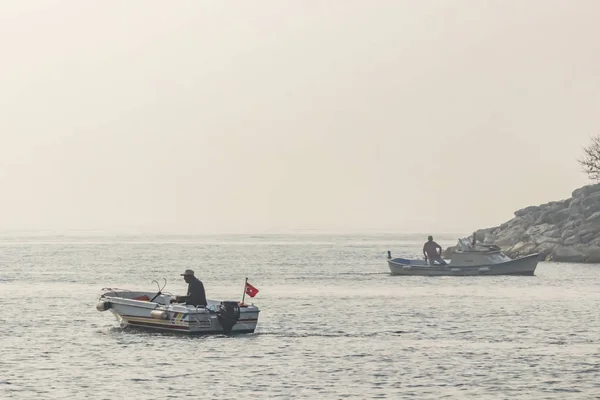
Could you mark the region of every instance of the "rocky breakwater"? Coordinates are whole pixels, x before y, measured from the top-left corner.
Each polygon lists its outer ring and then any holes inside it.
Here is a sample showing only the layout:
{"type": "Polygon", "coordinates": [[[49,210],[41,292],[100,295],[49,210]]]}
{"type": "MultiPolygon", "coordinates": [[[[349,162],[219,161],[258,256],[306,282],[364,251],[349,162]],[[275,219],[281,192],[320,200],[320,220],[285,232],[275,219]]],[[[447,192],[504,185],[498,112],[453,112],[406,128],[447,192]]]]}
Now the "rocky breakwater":
{"type": "Polygon", "coordinates": [[[582,187],[574,191],[571,198],[565,200],[552,202],[536,206],[532,206],[516,211],[514,218],[499,226],[475,231],[477,240],[487,243],[499,245],[509,257],[516,257],[534,253],[539,253],[541,260],[566,262],[600,263],[600,184],[595,184],[582,187]]]}

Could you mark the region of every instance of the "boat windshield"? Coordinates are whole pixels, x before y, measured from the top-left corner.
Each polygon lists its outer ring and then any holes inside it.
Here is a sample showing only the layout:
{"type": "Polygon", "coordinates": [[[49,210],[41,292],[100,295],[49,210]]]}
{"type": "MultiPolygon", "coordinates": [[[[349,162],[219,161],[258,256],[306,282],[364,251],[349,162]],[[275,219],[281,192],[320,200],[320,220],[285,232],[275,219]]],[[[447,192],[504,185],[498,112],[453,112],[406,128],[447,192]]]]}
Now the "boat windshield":
{"type": "Polygon", "coordinates": [[[474,246],[472,242],[469,238],[459,238],[456,250],[462,252],[484,252],[497,251],[502,250],[498,246],[491,244],[487,244],[477,243],[476,242],[474,246]]]}

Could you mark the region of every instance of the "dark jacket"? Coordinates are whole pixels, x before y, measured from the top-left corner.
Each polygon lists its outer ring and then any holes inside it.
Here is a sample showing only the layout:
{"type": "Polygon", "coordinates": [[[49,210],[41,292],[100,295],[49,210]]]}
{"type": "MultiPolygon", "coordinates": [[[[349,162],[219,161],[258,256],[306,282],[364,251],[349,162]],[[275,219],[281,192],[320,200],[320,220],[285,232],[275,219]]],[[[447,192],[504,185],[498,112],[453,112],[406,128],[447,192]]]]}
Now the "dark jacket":
{"type": "Polygon", "coordinates": [[[180,297],[180,301],[185,301],[187,305],[202,306],[206,306],[207,304],[206,296],[205,291],[203,284],[200,280],[195,277],[191,277],[191,280],[188,285],[188,291],[187,296],[180,297]]]}
{"type": "Polygon", "coordinates": [[[441,246],[434,241],[429,241],[424,244],[423,248],[423,252],[426,257],[431,259],[435,259],[439,257],[440,255],[437,250],[438,249],[439,249],[441,254],[442,249],[441,246]]]}

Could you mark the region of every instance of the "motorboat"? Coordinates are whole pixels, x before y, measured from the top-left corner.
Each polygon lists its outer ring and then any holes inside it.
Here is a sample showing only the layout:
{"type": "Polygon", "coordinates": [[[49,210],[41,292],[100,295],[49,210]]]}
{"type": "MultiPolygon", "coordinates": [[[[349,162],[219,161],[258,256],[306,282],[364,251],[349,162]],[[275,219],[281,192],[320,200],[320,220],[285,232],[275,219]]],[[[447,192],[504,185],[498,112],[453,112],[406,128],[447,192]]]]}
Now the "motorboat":
{"type": "Polygon", "coordinates": [[[171,303],[172,295],[161,292],[166,284],[166,280],[164,286],[156,291],[142,291],[122,289],[103,288],[96,305],[98,311],[110,311],[116,318],[122,328],[132,327],[165,332],[174,332],[188,334],[224,334],[253,333],[256,329],[260,309],[253,304],[249,305],[243,302],[233,301],[207,300],[207,306],[195,306],[182,303],[171,303]]]}
{"type": "Polygon", "coordinates": [[[389,250],[387,262],[392,275],[444,276],[489,275],[534,275],[538,262],[538,253],[532,254],[514,259],[512,259],[502,252],[500,247],[492,244],[483,244],[467,238],[460,238],[456,247],[452,251],[450,259],[446,265],[438,264],[431,266],[423,259],[393,258],[389,250]]]}

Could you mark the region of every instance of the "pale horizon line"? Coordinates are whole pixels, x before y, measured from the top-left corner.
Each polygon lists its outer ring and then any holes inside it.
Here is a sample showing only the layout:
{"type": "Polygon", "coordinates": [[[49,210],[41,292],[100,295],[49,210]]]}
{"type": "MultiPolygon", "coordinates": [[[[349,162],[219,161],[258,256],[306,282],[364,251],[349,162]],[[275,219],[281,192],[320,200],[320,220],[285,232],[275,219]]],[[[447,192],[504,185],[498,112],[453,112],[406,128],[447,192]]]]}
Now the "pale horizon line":
{"type": "Polygon", "coordinates": [[[373,234],[408,235],[438,235],[442,236],[457,235],[469,235],[473,232],[445,231],[409,231],[386,229],[367,229],[351,229],[347,230],[335,229],[292,229],[284,230],[248,231],[225,231],[199,232],[153,231],[116,230],[76,229],[50,230],[28,230],[24,229],[14,230],[0,230],[0,237],[15,236],[15,237],[24,236],[220,236],[239,235],[243,236],[264,235],[348,235],[373,234]]]}

